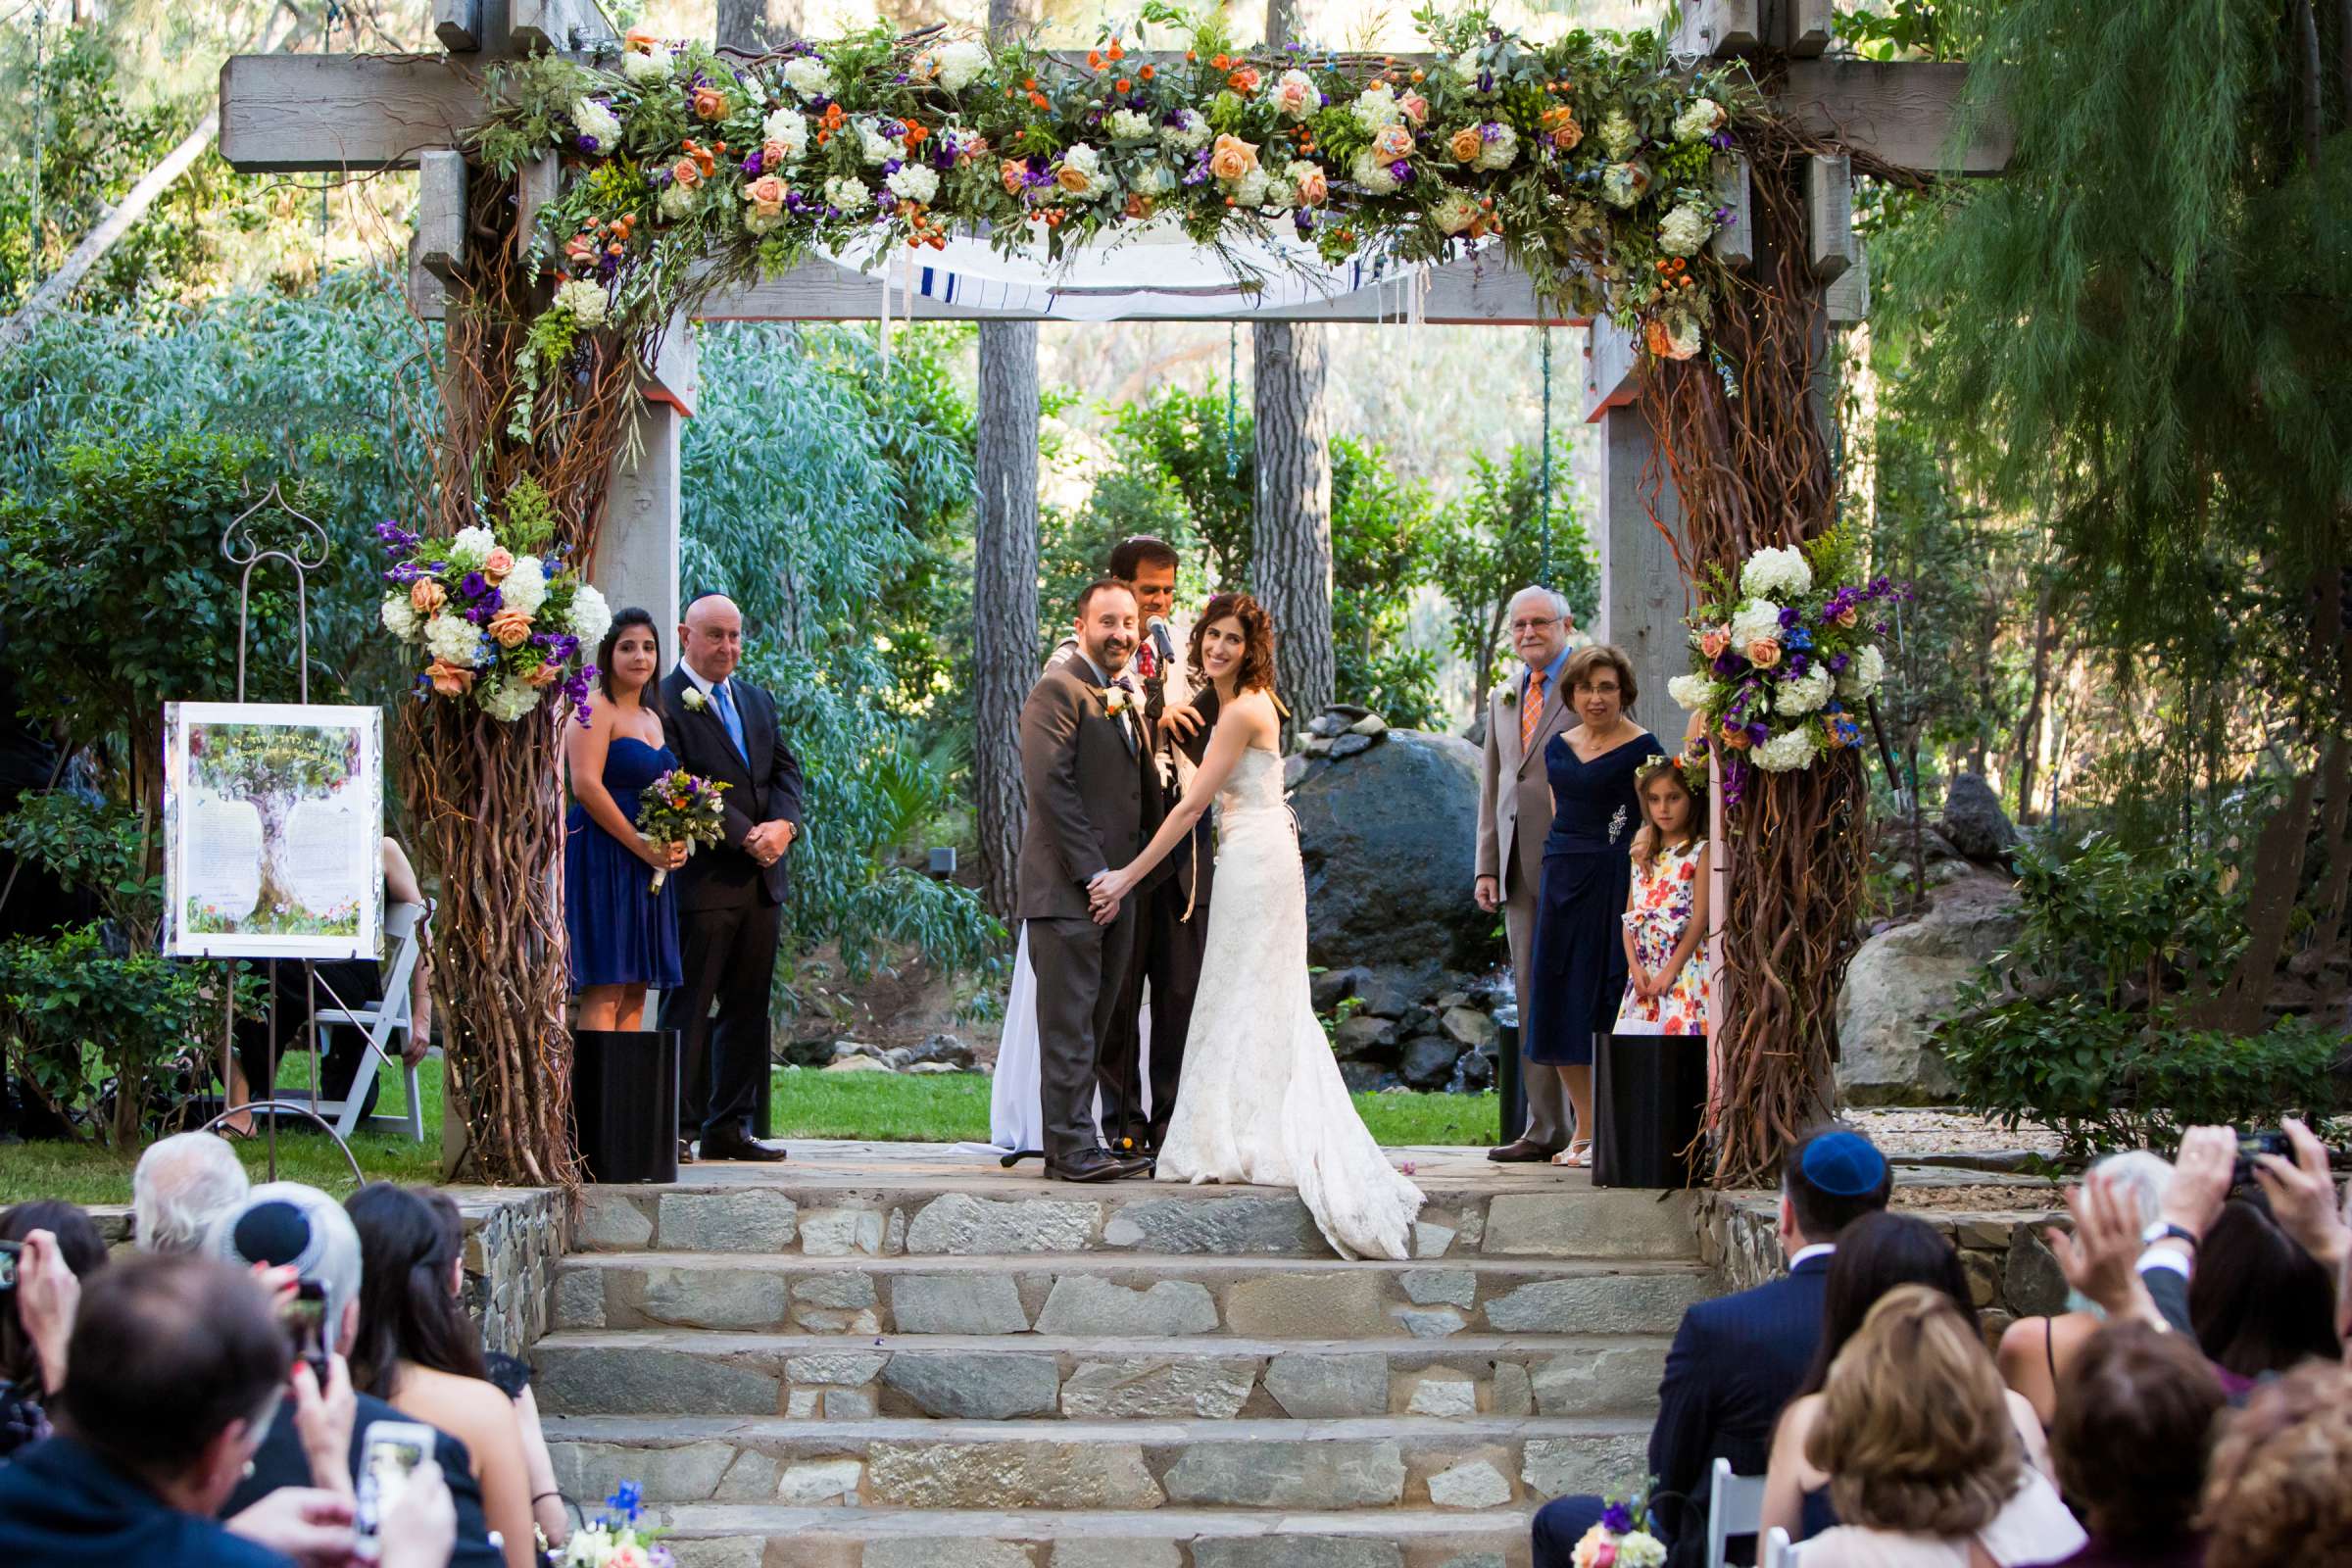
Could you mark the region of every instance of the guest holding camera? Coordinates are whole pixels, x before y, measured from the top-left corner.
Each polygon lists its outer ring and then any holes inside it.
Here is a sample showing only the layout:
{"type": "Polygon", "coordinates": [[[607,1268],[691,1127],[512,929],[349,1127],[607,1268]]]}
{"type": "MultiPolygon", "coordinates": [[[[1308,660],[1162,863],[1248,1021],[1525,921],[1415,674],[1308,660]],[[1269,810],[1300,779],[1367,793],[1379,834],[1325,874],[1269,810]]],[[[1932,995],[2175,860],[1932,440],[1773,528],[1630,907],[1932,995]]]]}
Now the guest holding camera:
{"type": "Polygon", "coordinates": [[[69,1342],[82,1284],[108,1263],[107,1249],[95,1226],[77,1205],[54,1200],[38,1200],[16,1205],[0,1215],[0,1268],[6,1271],[11,1286],[0,1301],[0,1460],[48,1435],[47,1406],[65,1382],[69,1342]]]}

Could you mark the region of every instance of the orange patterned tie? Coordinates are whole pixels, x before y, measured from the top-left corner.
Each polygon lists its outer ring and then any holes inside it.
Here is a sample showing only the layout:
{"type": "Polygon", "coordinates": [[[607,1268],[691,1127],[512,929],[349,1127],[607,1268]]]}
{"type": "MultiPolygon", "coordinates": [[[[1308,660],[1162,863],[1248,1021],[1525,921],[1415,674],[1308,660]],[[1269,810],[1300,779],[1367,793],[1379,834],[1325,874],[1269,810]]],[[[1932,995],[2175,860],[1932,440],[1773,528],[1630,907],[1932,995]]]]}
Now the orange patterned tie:
{"type": "Polygon", "coordinates": [[[1538,731],[1544,694],[1545,674],[1542,669],[1531,672],[1527,693],[1522,706],[1522,751],[1523,757],[1531,750],[1538,731]]]}

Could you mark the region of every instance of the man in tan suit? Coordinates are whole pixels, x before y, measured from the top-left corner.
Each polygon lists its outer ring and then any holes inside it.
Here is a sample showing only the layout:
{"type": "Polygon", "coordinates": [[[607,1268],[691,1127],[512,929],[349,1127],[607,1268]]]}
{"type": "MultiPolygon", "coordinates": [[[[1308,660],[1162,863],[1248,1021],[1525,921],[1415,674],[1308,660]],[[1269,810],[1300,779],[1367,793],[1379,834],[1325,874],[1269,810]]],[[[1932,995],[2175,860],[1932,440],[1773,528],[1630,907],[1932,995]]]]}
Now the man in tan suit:
{"type": "MultiPolygon", "coordinates": [[[[1547,589],[1531,585],[1515,594],[1508,608],[1508,635],[1523,666],[1490,695],[1482,769],[1474,897],[1482,910],[1503,908],[1521,1026],[1530,1016],[1533,951],[1544,845],[1553,812],[1543,754],[1545,744],[1578,721],[1558,684],[1574,623],[1564,598],[1547,589]]],[[[1558,1072],[1545,1068],[1522,1072],[1529,1122],[1521,1138],[1489,1152],[1489,1159],[1503,1162],[1544,1162],[1569,1143],[1568,1115],[1558,1072]]]]}

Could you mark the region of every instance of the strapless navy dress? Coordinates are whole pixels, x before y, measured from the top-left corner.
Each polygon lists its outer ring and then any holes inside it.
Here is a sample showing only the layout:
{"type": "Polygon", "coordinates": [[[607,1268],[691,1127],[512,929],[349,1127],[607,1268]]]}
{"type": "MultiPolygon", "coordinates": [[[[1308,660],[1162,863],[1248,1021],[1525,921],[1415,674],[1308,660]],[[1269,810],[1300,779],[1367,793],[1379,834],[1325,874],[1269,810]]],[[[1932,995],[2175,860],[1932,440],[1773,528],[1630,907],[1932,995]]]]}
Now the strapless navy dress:
{"type": "MultiPolygon", "coordinates": [[[[569,966],[573,989],[612,984],[641,984],[663,991],[681,985],[677,874],[673,872],[660,895],[648,892],[654,870],[629,848],[612,836],[575,802],[568,811],[565,853],[565,920],[569,941],[569,966]]],[[[670,750],[623,736],[612,740],[601,779],[624,817],[635,820],[640,790],[678,763],[670,750]]]]}

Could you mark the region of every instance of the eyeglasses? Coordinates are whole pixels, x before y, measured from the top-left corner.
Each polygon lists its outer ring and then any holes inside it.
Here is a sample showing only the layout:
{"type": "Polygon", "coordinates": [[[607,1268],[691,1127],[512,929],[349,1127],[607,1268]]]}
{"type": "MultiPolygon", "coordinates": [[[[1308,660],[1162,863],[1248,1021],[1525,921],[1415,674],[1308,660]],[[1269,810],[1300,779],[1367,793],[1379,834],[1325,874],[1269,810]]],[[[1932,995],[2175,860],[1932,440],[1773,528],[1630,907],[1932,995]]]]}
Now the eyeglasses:
{"type": "Polygon", "coordinates": [[[1559,623],[1563,617],[1554,616],[1550,617],[1528,619],[1514,619],[1508,623],[1508,631],[1515,636],[1523,632],[1538,631],[1547,626],[1559,623]]]}

